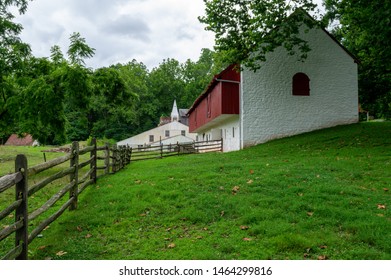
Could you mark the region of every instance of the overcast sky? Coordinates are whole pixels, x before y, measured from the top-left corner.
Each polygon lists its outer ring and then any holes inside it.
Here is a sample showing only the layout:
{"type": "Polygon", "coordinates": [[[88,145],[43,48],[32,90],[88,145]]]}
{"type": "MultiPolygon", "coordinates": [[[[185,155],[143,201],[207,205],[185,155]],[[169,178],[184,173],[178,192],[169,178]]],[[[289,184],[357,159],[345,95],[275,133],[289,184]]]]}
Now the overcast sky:
{"type": "Polygon", "coordinates": [[[134,59],[145,64],[150,69],[157,66],[166,58],[174,58],[182,62],[189,58],[196,61],[199,57],[202,48],[213,48],[214,37],[213,33],[204,31],[204,26],[196,18],[204,13],[204,5],[203,0],[33,0],[29,5],[27,12],[23,15],[17,17],[16,21],[22,24],[24,28],[21,37],[23,41],[30,44],[36,57],[50,57],[50,48],[54,45],[59,45],[65,55],[68,48],[70,35],[74,32],[79,32],[89,46],[96,49],[94,58],[86,60],[87,66],[95,68],[109,66],[118,62],[125,63],[134,59]]]}
{"type": "Polygon", "coordinates": [[[18,16],[16,20],[22,24],[24,29],[21,35],[22,40],[31,45],[35,57],[50,57],[50,48],[54,45],[59,45],[65,55],[69,44],[69,36],[74,32],[79,32],[89,46],[96,49],[94,58],[86,60],[88,67],[96,68],[108,66],[118,63],[125,63],[135,59],[139,62],[143,62],[150,70],[159,65],[165,58],[173,58],[181,62],[190,59],[195,61],[199,58],[202,48],[208,48],[213,49],[214,41],[213,33],[205,31],[204,26],[198,21],[197,17],[204,14],[204,5],[203,0],[33,0],[29,5],[27,12],[23,16],[18,16]]]}

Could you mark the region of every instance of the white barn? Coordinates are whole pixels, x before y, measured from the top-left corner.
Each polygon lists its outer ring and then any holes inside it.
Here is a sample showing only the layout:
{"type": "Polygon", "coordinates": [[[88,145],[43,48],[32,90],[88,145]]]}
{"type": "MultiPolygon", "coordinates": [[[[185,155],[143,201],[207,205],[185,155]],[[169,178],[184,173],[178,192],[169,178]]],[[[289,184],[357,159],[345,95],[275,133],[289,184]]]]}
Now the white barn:
{"type": "Polygon", "coordinates": [[[119,146],[125,146],[127,145],[133,148],[143,147],[152,145],[167,144],[176,144],[177,142],[181,143],[185,142],[186,143],[193,142],[196,138],[196,134],[192,133],[189,133],[189,127],[185,124],[181,122],[181,116],[177,107],[176,101],[174,101],[171,117],[167,120],[164,118],[162,118],[160,125],[157,127],[121,141],[116,144],[119,146]]]}
{"type": "Polygon", "coordinates": [[[196,101],[189,111],[189,120],[190,132],[197,132],[199,137],[207,137],[209,141],[221,137],[224,141],[224,151],[232,151],[262,143],[275,139],[333,126],[358,122],[358,75],[357,60],[323,28],[315,27],[306,32],[304,26],[300,30],[300,37],[307,41],[311,49],[306,60],[302,62],[298,61],[296,57],[289,55],[283,47],[279,47],[273,52],[268,54],[266,59],[261,68],[255,72],[245,69],[235,76],[235,69],[231,66],[226,69],[212,80],[207,89],[196,101]],[[238,110],[231,105],[236,102],[238,110]],[[237,95],[231,93],[237,89],[237,95]],[[223,108],[234,108],[229,110],[223,108]]]}

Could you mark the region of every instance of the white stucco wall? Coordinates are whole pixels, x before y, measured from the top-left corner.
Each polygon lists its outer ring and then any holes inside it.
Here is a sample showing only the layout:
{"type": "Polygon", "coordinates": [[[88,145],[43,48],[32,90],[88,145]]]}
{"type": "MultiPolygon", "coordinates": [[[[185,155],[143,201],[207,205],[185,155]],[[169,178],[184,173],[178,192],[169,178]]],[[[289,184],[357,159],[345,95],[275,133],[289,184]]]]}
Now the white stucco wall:
{"type": "Polygon", "coordinates": [[[219,140],[223,139],[223,152],[227,152],[240,150],[240,119],[238,115],[233,115],[224,121],[217,124],[211,128],[201,132],[198,135],[198,141],[210,141],[219,140]]]}
{"type": "Polygon", "coordinates": [[[195,140],[197,134],[193,133],[189,133],[189,127],[183,124],[175,121],[169,123],[155,128],[137,135],[127,139],[121,141],[116,144],[119,145],[128,145],[131,147],[137,147],[140,145],[148,145],[161,139],[163,140],[167,138],[176,136],[181,135],[183,129],[186,135],[187,140],[189,138],[195,140]],[[165,131],[170,130],[170,136],[168,137],[165,136],[165,131]],[[150,135],[154,135],[154,141],[152,142],[149,141],[150,135]]]}
{"type": "Polygon", "coordinates": [[[297,134],[336,125],[353,123],[358,121],[358,96],[357,65],[351,56],[345,51],[321,29],[312,29],[307,34],[302,33],[303,38],[308,41],[312,50],[304,62],[298,62],[296,56],[289,56],[283,48],[279,48],[267,56],[267,60],[257,72],[246,70],[242,71],[241,96],[241,120],[242,148],[265,142],[269,140],[297,134]],[[292,96],[292,77],[299,72],[304,72],[310,79],[310,96],[292,96]]]}
{"type": "Polygon", "coordinates": [[[179,135],[178,135],[176,136],[171,137],[164,139],[164,140],[153,143],[151,143],[152,146],[161,145],[159,144],[166,145],[170,145],[170,144],[174,145],[178,143],[193,143],[195,140],[191,138],[185,136],[179,135]]]}
{"type": "Polygon", "coordinates": [[[239,119],[239,115],[237,118],[233,119],[230,121],[221,125],[223,142],[223,151],[226,152],[235,151],[240,150],[240,136],[239,119]]]}

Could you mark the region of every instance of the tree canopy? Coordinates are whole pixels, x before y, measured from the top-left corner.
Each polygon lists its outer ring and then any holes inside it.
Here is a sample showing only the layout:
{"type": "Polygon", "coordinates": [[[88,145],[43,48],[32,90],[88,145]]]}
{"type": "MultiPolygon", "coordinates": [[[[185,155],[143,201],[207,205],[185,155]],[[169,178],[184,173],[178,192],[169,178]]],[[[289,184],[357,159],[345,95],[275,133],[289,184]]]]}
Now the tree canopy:
{"type": "Polygon", "coordinates": [[[27,0],[7,0],[3,1],[0,1],[0,139],[3,138],[11,132],[9,124],[13,122],[13,111],[11,107],[15,102],[16,87],[15,86],[15,75],[21,72],[25,66],[24,62],[30,55],[30,47],[19,39],[19,35],[23,27],[19,24],[13,22],[14,16],[9,10],[11,6],[16,7],[18,12],[22,14],[26,11],[28,2],[27,0]]]}
{"type": "Polygon", "coordinates": [[[298,59],[304,59],[309,50],[307,42],[298,37],[298,25],[294,23],[305,21],[309,26],[315,23],[306,19],[301,13],[291,14],[298,8],[308,12],[313,11],[317,6],[310,0],[294,0],[290,1],[280,0],[204,0],[206,8],[206,15],[198,19],[205,24],[207,30],[214,32],[215,36],[215,48],[228,64],[239,63],[254,70],[258,69],[263,61],[265,61],[267,53],[272,51],[279,46],[285,47],[289,52],[298,56],[298,59]]]}
{"type": "Polygon", "coordinates": [[[380,0],[364,0],[360,1],[346,0],[325,0],[326,14],[324,20],[335,27],[331,30],[337,38],[354,54],[360,59],[359,70],[359,81],[360,101],[363,107],[377,117],[391,118],[391,14],[391,2],[380,0]]]}

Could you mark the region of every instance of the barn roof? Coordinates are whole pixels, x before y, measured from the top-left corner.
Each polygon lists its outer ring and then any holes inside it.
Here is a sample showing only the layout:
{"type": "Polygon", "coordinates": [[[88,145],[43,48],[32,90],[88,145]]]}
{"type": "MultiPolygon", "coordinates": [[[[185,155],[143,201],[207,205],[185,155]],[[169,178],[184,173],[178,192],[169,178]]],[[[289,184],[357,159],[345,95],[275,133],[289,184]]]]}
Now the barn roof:
{"type": "Polygon", "coordinates": [[[12,146],[29,146],[33,145],[34,141],[33,137],[29,134],[24,134],[24,136],[22,137],[20,137],[16,134],[12,134],[8,139],[5,145],[12,146]]]}

